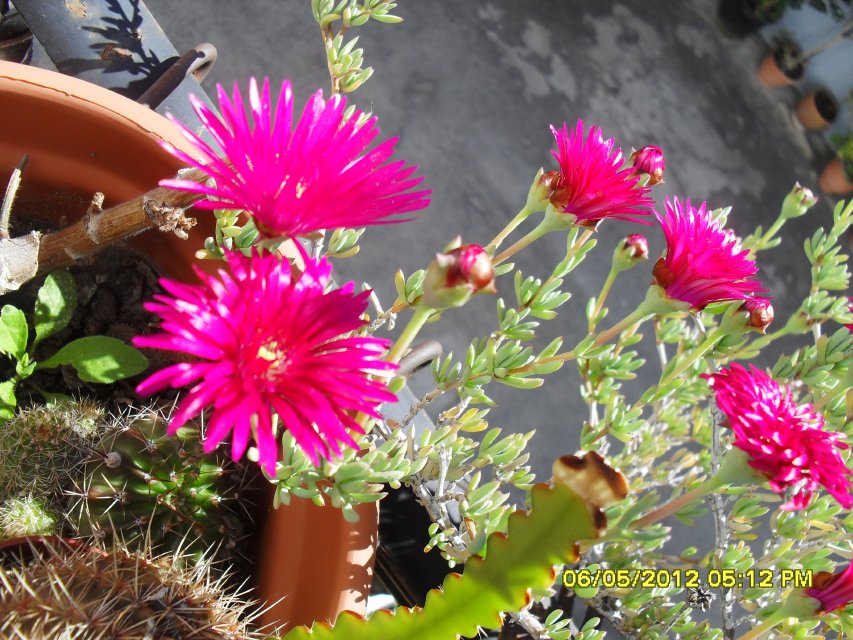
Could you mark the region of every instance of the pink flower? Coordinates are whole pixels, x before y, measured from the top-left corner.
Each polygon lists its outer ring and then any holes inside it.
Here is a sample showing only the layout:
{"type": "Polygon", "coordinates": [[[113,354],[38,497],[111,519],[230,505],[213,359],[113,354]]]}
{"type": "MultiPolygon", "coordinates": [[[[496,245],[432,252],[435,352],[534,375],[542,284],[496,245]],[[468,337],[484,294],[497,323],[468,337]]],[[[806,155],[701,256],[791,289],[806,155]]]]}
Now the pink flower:
{"type": "Polygon", "coordinates": [[[168,387],[193,385],[173,416],[169,429],[171,434],[207,407],[213,409],[206,428],[205,451],[211,451],[232,432],[232,457],[241,458],[252,435],[260,454],[260,463],[271,473],[278,458],[278,446],[271,419],[274,411],[315,465],[323,458],[341,454],[340,443],[354,448],[358,446],[349,431],[364,432],[353,416],[359,411],[375,417],[378,404],[395,400],[383,381],[371,379],[370,373],[386,374],[396,366],[381,360],[389,342],[369,337],[343,336],[365,325],[360,317],[366,308],[369,291],[353,295],[354,283],[323,293],[330,280],[331,264],[306,259],[306,270],[299,276],[291,276],[291,265],[274,255],[226,253],[229,270],[219,269],[217,277],[196,271],[203,284],[192,285],[161,279],[161,284],[171,296],[159,295],[144,308],[162,318],[162,333],[134,338],[135,346],[180,352],[201,360],[174,364],[154,374],[140,384],[136,392],[146,396],[168,387]]]}
{"type": "Polygon", "coordinates": [[[593,226],[604,218],[622,219],[645,223],[636,216],[650,215],[654,204],[649,194],[649,188],[638,185],[640,178],[634,175],[633,167],[622,168],[623,158],[620,148],[613,151],[614,139],[604,140],[600,127],[592,126],[585,140],[583,120],[578,120],[575,128],[570,133],[566,123],[561,130],[550,127],[557,142],[558,150],[552,150],[552,154],[559,164],[559,171],[546,174],[551,190],[550,203],[560,211],[575,216],[578,225],[593,226]]]}
{"type": "Polygon", "coordinates": [[[735,363],[715,374],[705,376],[715,392],[717,405],[726,417],[735,435],[734,446],[745,452],[750,458],[749,465],[766,477],[772,489],[782,496],[788,488],[793,491],[792,499],[781,508],[788,510],[804,508],[808,505],[817,486],[822,485],[845,509],[853,506],[852,482],[847,478],[853,474],[839,453],[849,447],[843,442],[844,434],[824,430],[824,418],[809,404],[797,405],[788,389],[782,388],[762,370],[752,367],[748,370],[735,363]]]}
{"type": "Polygon", "coordinates": [[[242,96],[236,83],[231,99],[220,84],[217,89],[222,118],[217,117],[209,108],[193,97],[192,104],[202,123],[224,153],[224,160],[204,141],[187,127],[173,120],[201,157],[201,162],[166,143],[164,147],[187,164],[202,170],[216,181],[213,187],[187,180],[163,180],[161,186],[207,195],[195,205],[203,209],[244,209],[253,217],[259,230],[267,236],[297,236],[324,229],[354,227],[402,221],[388,219],[392,215],[424,209],[429,203],[429,191],[408,191],[422,182],[423,177],[411,177],[418,167],[406,166],[402,160],[386,164],[393,154],[397,138],[388,140],[371,150],[367,150],[379,132],[374,117],[359,125],[361,111],[345,118],[346,98],[336,95],[324,102],[321,90],[311,97],[293,130],[293,98],[290,82],[284,81],[275,110],[270,98],[269,80],[265,78],[260,96],[256,80],[251,78],[249,90],[250,118],[246,116],[242,96]]]}
{"type": "Polygon", "coordinates": [[[662,149],[658,146],[650,145],[642,148],[632,153],[629,160],[633,165],[635,174],[646,174],[649,176],[648,185],[653,186],[662,182],[666,166],[662,149]]]}
{"type": "Polygon", "coordinates": [[[729,300],[746,300],[755,293],[766,291],[758,282],[750,279],[757,273],[758,269],[746,250],[741,250],[734,233],[724,229],[713,219],[704,202],[695,210],[688,198],[684,205],[677,197],[665,203],[666,213],[665,218],[654,212],[662,225],[667,245],[666,255],[658,260],[653,271],[655,282],[664,289],[669,297],[687,303],[695,310],[701,310],[711,303],[729,300]]]}
{"type": "Polygon", "coordinates": [[[816,613],[825,613],[843,608],[853,602],[853,562],[851,562],[843,572],[836,574],[821,571],[815,574],[812,583],[812,587],[804,590],[804,594],[820,602],[820,608],[816,613]]]}

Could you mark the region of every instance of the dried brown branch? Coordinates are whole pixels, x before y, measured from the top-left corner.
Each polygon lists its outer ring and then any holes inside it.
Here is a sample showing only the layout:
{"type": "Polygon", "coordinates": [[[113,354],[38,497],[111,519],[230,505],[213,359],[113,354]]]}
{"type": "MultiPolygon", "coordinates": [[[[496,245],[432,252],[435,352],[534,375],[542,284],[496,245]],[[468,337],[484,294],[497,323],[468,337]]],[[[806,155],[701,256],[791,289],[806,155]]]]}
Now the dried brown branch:
{"type": "MultiPolygon", "coordinates": [[[[69,266],[81,259],[92,255],[117,241],[125,239],[152,228],[173,233],[183,239],[187,239],[187,232],[195,223],[195,219],[185,217],[184,211],[201,197],[197,194],[158,187],[131,200],[102,211],[95,201],[81,220],[58,231],[42,235],[32,234],[26,237],[0,241],[0,294],[16,289],[33,277],[62,267],[69,266]],[[14,250],[13,244],[18,247],[26,240],[27,251],[14,250]],[[34,249],[33,236],[38,237],[37,254],[34,249]]],[[[186,174],[185,179],[202,182],[207,176],[202,171],[195,170],[186,174]]]]}

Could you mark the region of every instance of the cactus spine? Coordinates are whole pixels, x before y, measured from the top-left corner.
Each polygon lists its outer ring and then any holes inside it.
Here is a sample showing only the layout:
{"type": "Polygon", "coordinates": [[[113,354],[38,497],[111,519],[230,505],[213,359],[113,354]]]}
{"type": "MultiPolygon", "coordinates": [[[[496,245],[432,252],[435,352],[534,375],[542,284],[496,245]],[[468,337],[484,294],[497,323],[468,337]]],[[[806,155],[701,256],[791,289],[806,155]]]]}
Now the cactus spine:
{"type": "Polygon", "coordinates": [[[28,548],[21,548],[18,557],[6,551],[0,566],[0,637],[19,640],[58,640],[108,638],[139,639],[244,640],[255,636],[249,632],[244,614],[248,605],[237,596],[227,595],[222,588],[222,578],[214,580],[209,576],[210,561],[203,560],[186,569],[181,554],[153,557],[148,553],[131,552],[122,547],[106,550],[81,543],[68,544],[57,537],[33,540],[28,548]]]}
{"type": "Polygon", "coordinates": [[[246,534],[244,523],[249,519],[246,509],[250,491],[246,488],[247,468],[230,460],[225,453],[204,454],[199,429],[185,426],[173,437],[166,433],[168,417],[159,412],[146,409],[126,411],[103,429],[99,442],[92,446],[84,466],[76,503],[70,510],[70,519],[80,535],[102,536],[117,532],[126,540],[138,536],[147,537],[155,547],[167,549],[205,550],[212,547],[219,558],[233,561],[246,534]]]}

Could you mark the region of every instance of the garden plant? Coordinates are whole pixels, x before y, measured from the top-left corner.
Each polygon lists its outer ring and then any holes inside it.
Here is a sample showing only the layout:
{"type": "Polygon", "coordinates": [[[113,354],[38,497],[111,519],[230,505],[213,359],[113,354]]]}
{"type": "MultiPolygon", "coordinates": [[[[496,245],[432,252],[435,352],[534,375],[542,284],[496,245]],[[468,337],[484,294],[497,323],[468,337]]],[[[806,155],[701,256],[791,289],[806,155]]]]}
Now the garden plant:
{"type": "MultiPolygon", "coordinates": [[[[82,289],[75,269],[55,271],[4,297],[0,329],[0,536],[32,536],[28,551],[0,564],[0,637],[277,637],[278,631],[256,628],[238,589],[210,561],[243,576],[247,474],[257,464],[278,505],[301,499],[332,506],[354,520],[358,504],[381,501],[390,487],[409,486],[430,517],[429,541],[456,570],[417,607],[340,618],[282,632],[287,639],[455,639],[512,624],[538,640],[823,638],[853,635],[853,326],[845,245],[853,220],[853,203],[840,202],[797,257],[811,265],[811,288],[794,314],[777,318],[761,275],[762,256],[778,246],[787,221],[807,214],[817,199],[807,187],[793,185],[771,226],[740,238],[726,225],[739,211],[693,200],[688,193],[656,203],[654,189],[665,178],[666,158],[653,141],[620,141],[569,114],[551,127],[554,143],[501,231],[494,237],[448,238],[431,263],[412,273],[388,271],[398,297],[384,306],[368,287],[336,277],[337,264],[358,252],[360,238],[372,227],[429,215],[430,192],[416,166],[396,156],[396,140],[380,134],[377,116],[357,108],[353,95],[373,74],[352,32],[369,21],[399,23],[390,0],[311,0],[310,7],[323,35],[332,95],[276,78],[217,89],[218,112],[194,100],[203,132],[176,121],[193,152],[168,147],[188,168],[160,185],[191,196],[197,215],[215,217],[215,232],[198,250],[195,282],[159,279],[160,290],[144,303],[154,328],[129,340],[93,335],[64,340],[82,289]],[[577,440],[554,456],[553,477],[534,479],[524,448],[535,433],[510,433],[487,424],[495,385],[533,390],[563,367],[577,367],[588,414],[576,419],[577,440]],[[413,349],[425,324],[451,322],[474,296],[494,298],[495,322],[472,337],[466,352],[441,355],[430,365],[434,386],[398,421],[383,413],[408,383],[413,349]],[[585,301],[573,296],[571,274],[592,250],[612,253],[610,272],[600,274],[600,293],[585,301]],[[547,273],[523,273],[513,260],[548,234],[565,240],[565,256],[547,273]],[[567,305],[584,305],[587,335],[575,344],[538,339],[542,323],[558,324],[567,305]],[[607,308],[631,268],[648,272],[648,290],[634,311],[615,319],[607,308]],[[133,377],[136,394],[123,409],[87,394],[87,389],[133,377]],[[712,548],[691,547],[672,532],[711,521],[715,532],[712,548]],[[600,246],[596,231],[604,224],[625,229],[617,246],[600,246]],[[579,624],[560,602],[584,602],[593,615],[579,624]],[[646,235],[663,234],[664,254],[650,255],[646,235]],[[654,342],[658,358],[647,362],[637,350],[643,340],[654,342]],[[433,401],[452,396],[452,408],[431,413],[433,401]],[[424,411],[434,420],[418,432],[413,419],[424,411]],[[776,347],[782,355],[765,367],[761,356],[776,347]],[[646,390],[636,394],[622,387],[636,378],[646,390]],[[293,105],[310,94],[301,114],[293,105]]],[[[0,219],[0,242],[13,240],[16,185],[27,178],[23,165],[9,184],[0,219]]]]}

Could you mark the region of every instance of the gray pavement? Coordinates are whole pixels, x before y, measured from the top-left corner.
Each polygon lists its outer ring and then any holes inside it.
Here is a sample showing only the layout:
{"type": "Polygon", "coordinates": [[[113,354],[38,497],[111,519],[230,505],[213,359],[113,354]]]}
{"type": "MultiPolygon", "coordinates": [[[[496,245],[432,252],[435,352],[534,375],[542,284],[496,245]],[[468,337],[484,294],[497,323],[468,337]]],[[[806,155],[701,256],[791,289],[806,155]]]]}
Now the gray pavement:
{"type": "MultiPolygon", "coordinates": [[[[760,40],[733,41],[724,37],[715,26],[715,0],[666,1],[492,0],[473,2],[401,0],[397,12],[407,20],[399,25],[369,24],[359,41],[376,75],[354,96],[359,105],[378,114],[384,135],[401,135],[400,156],[420,165],[434,191],[433,204],[415,223],[370,229],[361,254],[341,267],[347,276],[371,283],[386,303],[393,299],[393,271],[399,267],[408,273],[427,264],[433,254],[457,233],[467,241],[485,244],[521,206],[531,179],[539,165],[551,169],[549,125],[580,118],[599,125],[625,149],[656,143],[665,149],[668,165],[665,184],[654,191],[660,203],[666,194],[678,194],[716,206],[734,205],[731,224],[740,233],[773,220],[783,197],[797,179],[816,188],[816,171],[832,154],[819,137],[808,137],[792,123],[789,113],[797,93],[792,89],[769,90],[759,86],[753,75],[765,46],[760,40]]],[[[245,84],[250,75],[292,79],[299,103],[328,82],[321,39],[307,0],[182,0],[147,0],[148,6],[181,51],[206,40],[219,47],[219,61],[205,84],[210,91],[216,82],[245,84]]],[[[577,392],[579,378],[568,366],[540,390],[525,391],[503,388],[494,394],[501,406],[491,414],[491,424],[515,430],[538,429],[531,450],[536,474],[547,478],[555,454],[574,452],[586,410],[577,392]]],[[[808,267],[801,250],[804,237],[829,220],[832,203],[824,197],[809,216],[793,221],[783,246],[760,256],[761,276],[774,295],[778,319],[789,313],[808,290],[808,267]]],[[[583,306],[602,284],[615,241],[639,227],[619,222],[604,224],[598,234],[601,245],[570,278],[574,297],[542,332],[543,341],[562,332],[572,345],[584,332],[583,306]]],[[[472,336],[490,332],[495,324],[494,299],[484,297],[464,309],[450,312],[426,333],[458,353],[472,336]]],[[[630,272],[611,301],[611,318],[620,318],[639,301],[650,277],[651,265],[630,272]]],[[[517,261],[528,273],[545,275],[562,256],[564,240],[548,237],[517,261]]],[[[657,227],[648,227],[654,257],[658,256],[663,243],[657,227]]],[[[428,375],[412,385],[420,392],[430,389],[428,375]]]]}

